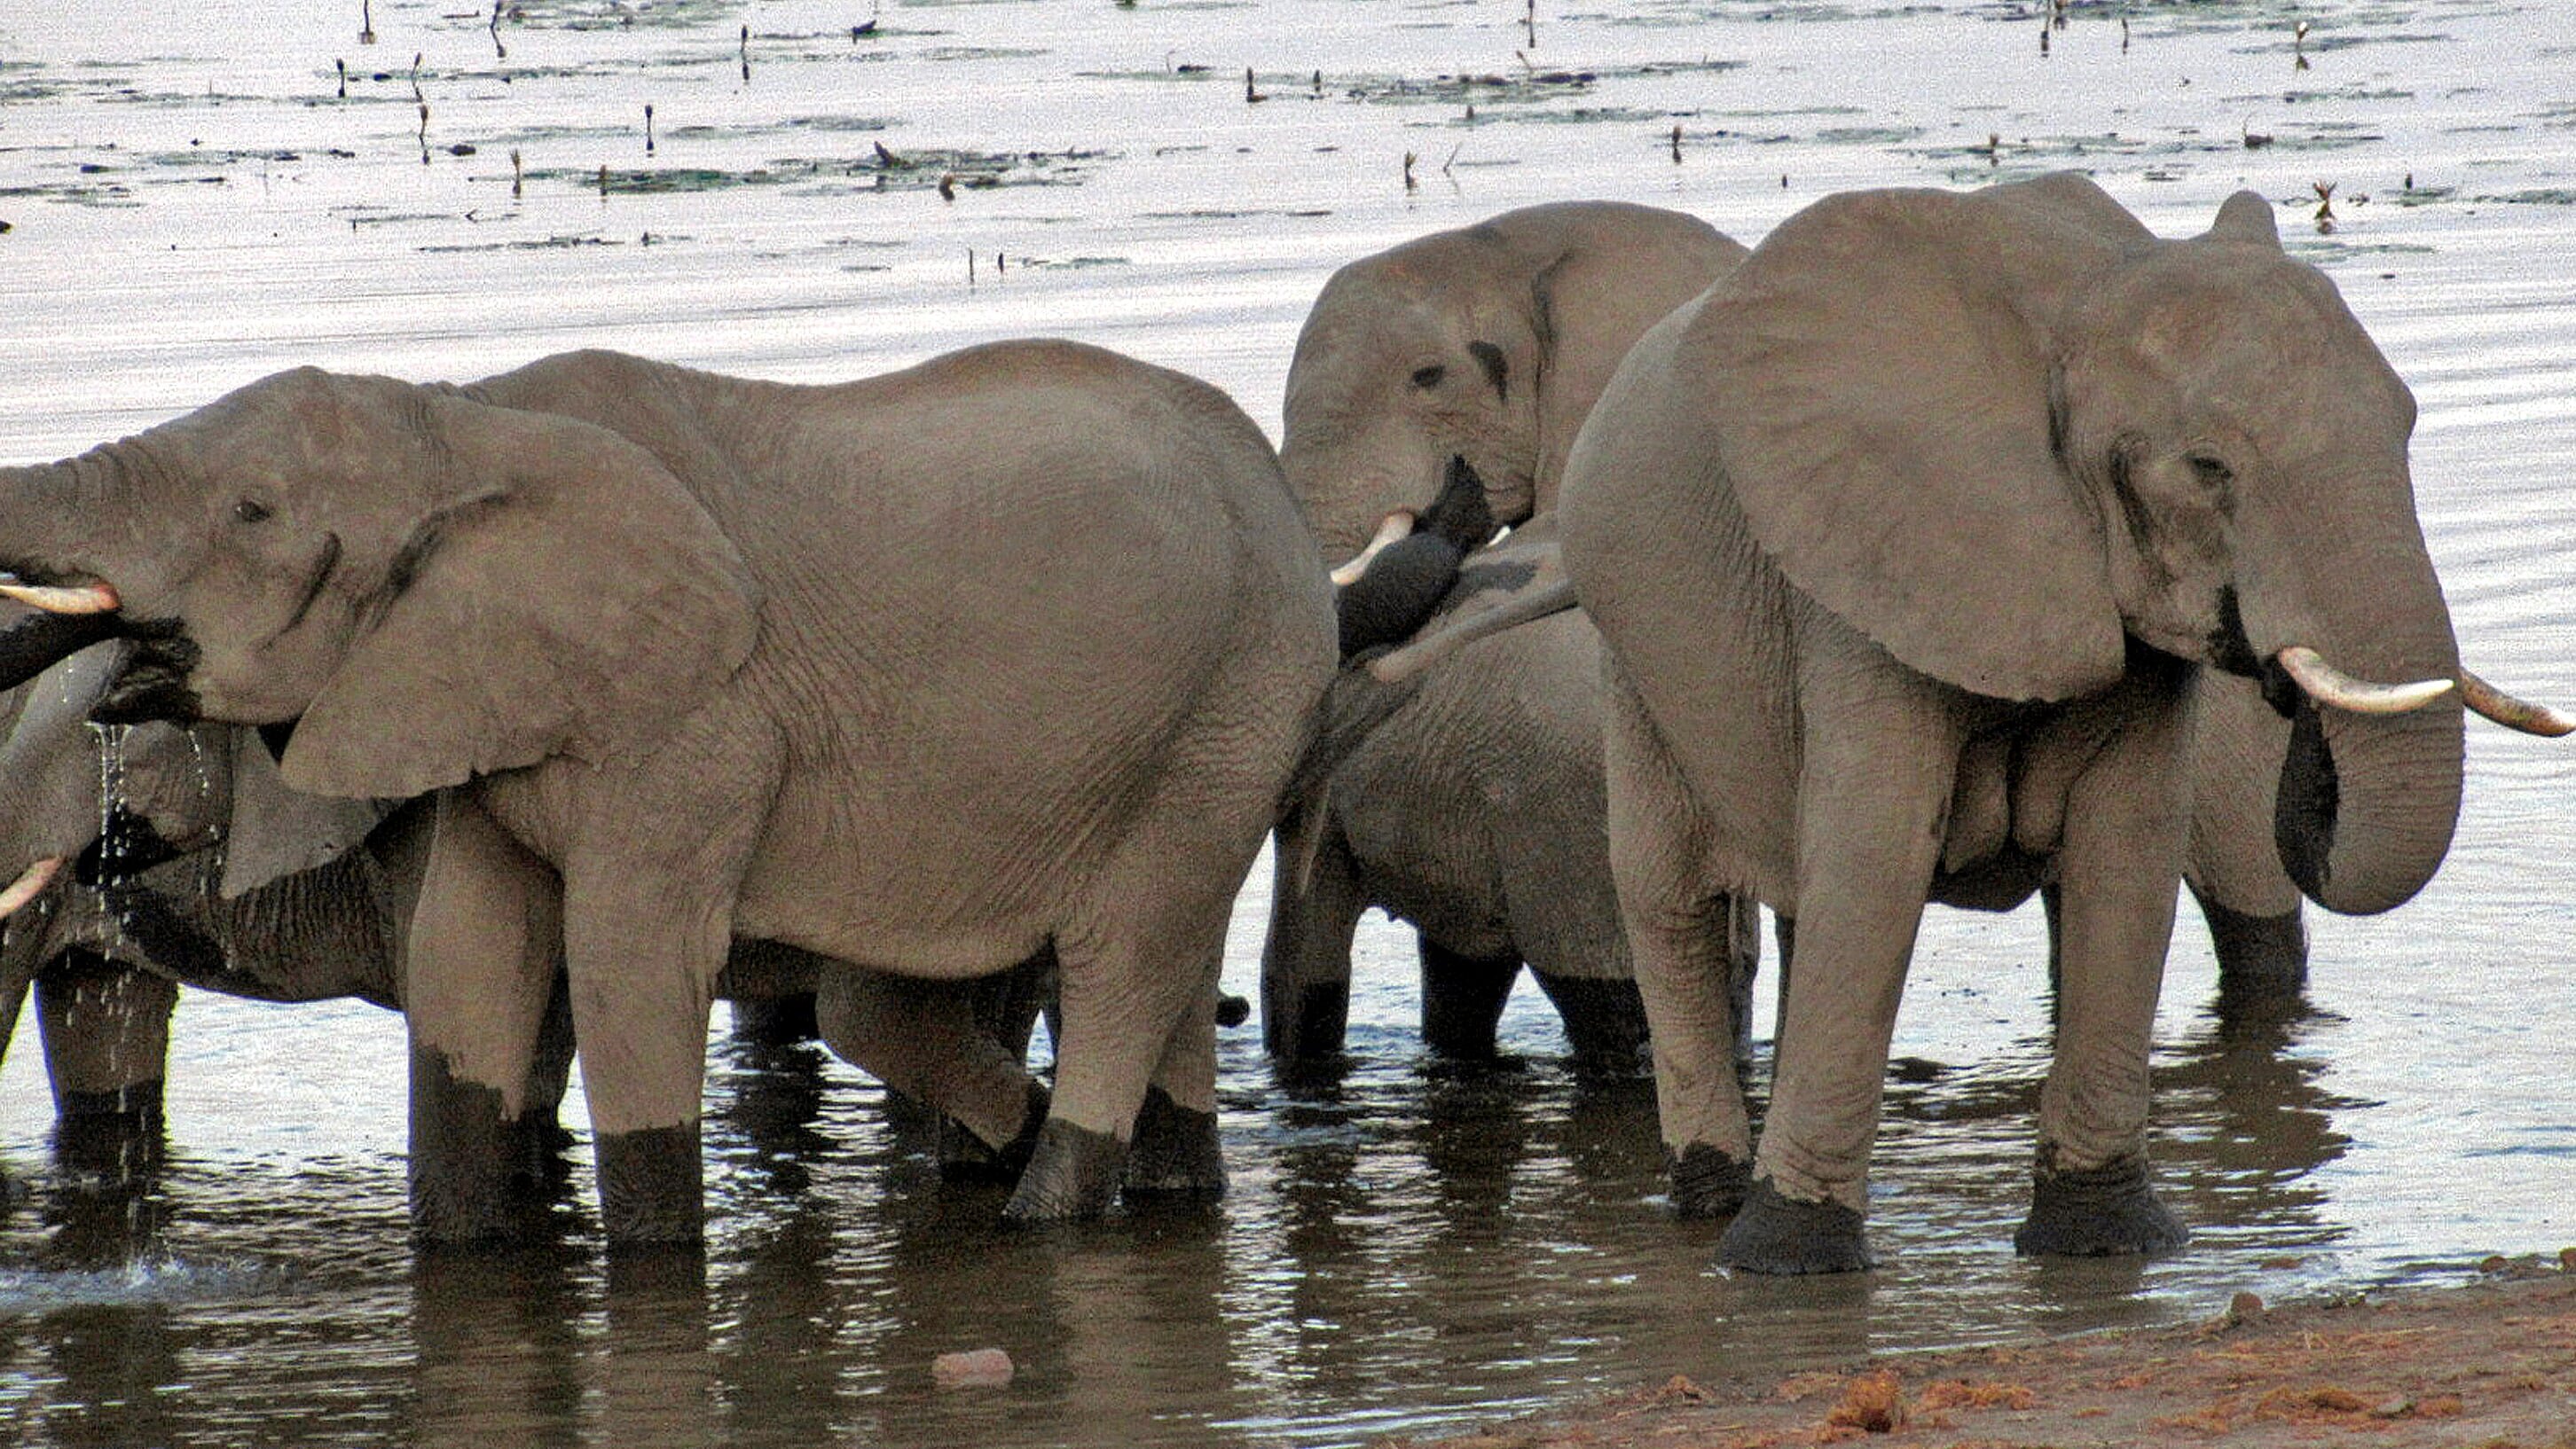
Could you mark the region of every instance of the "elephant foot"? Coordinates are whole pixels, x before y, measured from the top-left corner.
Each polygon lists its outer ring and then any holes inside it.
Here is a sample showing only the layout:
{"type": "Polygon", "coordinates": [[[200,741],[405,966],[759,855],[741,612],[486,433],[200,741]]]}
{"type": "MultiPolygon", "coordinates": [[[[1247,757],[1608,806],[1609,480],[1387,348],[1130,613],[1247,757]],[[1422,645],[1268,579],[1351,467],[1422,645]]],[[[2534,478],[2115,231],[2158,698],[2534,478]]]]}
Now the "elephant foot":
{"type": "Polygon", "coordinates": [[[703,1240],[702,1158],[699,1123],[597,1134],[594,1141],[603,1234],[613,1247],[692,1245],[703,1240]]]}
{"type": "Polygon", "coordinates": [[[513,1174],[526,1160],[520,1124],[504,1116],[503,1095],[498,1088],[462,1080],[452,1074],[444,1053],[418,1046],[412,1053],[409,1134],[408,1183],[413,1235],[428,1244],[500,1242],[517,1236],[519,1193],[513,1191],[513,1174]]]}
{"type": "Polygon", "coordinates": [[[1045,1084],[1032,1080],[1027,1085],[1027,1106],[1021,1126],[1011,1140],[998,1146],[986,1143],[965,1127],[949,1119],[941,1119],[938,1161],[942,1179],[956,1183],[1012,1184],[1020,1178],[1031,1160],[1050,1110],[1051,1096],[1045,1084]]]}
{"type": "Polygon", "coordinates": [[[1516,957],[1475,958],[1448,951],[1425,937],[1419,943],[1422,978],[1422,1035],[1427,1046],[1437,1055],[1466,1060],[1488,1060],[1496,1056],[1498,1024],[1522,964],[1516,957]]]}
{"type": "Polygon", "coordinates": [[[2031,1213],[2013,1239],[2017,1252],[2025,1255],[2096,1256],[2150,1254],[2175,1249],[2189,1240],[2188,1230],[2157,1198],[2150,1187],[2145,1159],[2129,1155],[2097,1169],[2066,1171],[2042,1167],[2035,1172],[2031,1213]]]}
{"type": "Polygon", "coordinates": [[[1633,980],[1580,978],[1533,971],[1534,975],[1560,1016],[1567,1036],[1574,1072],[1587,1077],[1632,1077],[1651,1070],[1649,1031],[1639,990],[1633,980]]]}
{"type": "Polygon", "coordinates": [[[512,1166],[509,1185],[512,1192],[525,1200],[549,1200],[562,1190],[572,1171],[566,1155],[575,1138],[548,1112],[529,1110],[506,1129],[514,1145],[509,1153],[512,1166]]]}
{"type": "Polygon", "coordinates": [[[57,1103],[59,1114],[53,1140],[55,1161],[66,1178],[114,1190],[146,1184],[156,1177],[165,1159],[166,1137],[160,1107],[160,1081],[113,1092],[62,1094],[57,1103]],[[134,1095],[148,1088],[148,1104],[138,1104],[134,1095]]]}
{"type": "Polygon", "coordinates": [[[1265,1049],[1276,1061],[1303,1062],[1333,1057],[1341,1053],[1347,1033],[1350,987],[1346,980],[1305,983],[1264,992],[1263,1023],[1265,1049]]]}
{"type": "Polygon", "coordinates": [[[1097,1132],[1051,1117],[1039,1131],[1030,1161],[1003,1213],[1006,1221],[1028,1224],[1096,1218],[1105,1214],[1115,1201],[1129,1148],[1112,1134],[1097,1132]]]}
{"type": "Polygon", "coordinates": [[[1720,1240],[1719,1259],[1724,1266],[1771,1275],[1799,1275],[1866,1271],[1877,1265],[1867,1243],[1861,1214],[1833,1201],[1811,1202],[1788,1199],[1766,1178],[1753,1181],[1742,1207],[1720,1240]]]}
{"type": "Polygon", "coordinates": [[[2261,916],[2239,913],[2211,901],[2201,900],[2219,967],[2218,994],[2220,1012],[2284,1001],[2296,1001],[2302,996],[2308,977],[2308,944],[2302,915],[2298,908],[2278,916],[2261,916]]]}
{"type": "Polygon", "coordinates": [[[1733,1157],[1708,1143],[1693,1142],[1676,1155],[1667,1150],[1667,1167],[1674,1213],[1685,1219],[1716,1219],[1735,1215],[1743,1205],[1751,1182],[1750,1162],[1733,1157]]]}
{"type": "Polygon", "coordinates": [[[1124,1173],[1124,1190],[1130,1193],[1185,1194],[1211,1198],[1223,1195],[1226,1179],[1216,1114],[1182,1107],[1159,1088],[1149,1088],[1139,1116],[1124,1173]]]}

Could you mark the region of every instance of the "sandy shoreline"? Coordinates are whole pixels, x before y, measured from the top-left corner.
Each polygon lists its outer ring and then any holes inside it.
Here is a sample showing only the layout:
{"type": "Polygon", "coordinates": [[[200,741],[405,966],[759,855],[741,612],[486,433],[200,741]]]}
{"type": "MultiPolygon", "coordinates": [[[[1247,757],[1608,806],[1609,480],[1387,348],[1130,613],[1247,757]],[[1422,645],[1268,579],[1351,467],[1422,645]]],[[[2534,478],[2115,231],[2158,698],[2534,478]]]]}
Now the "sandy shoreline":
{"type": "Polygon", "coordinates": [[[1490,1426],[1460,1439],[1383,1441],[1379,1449],[1647,1449],[1748,1449],[1863,1442],[1982,1449],[2010,1446],[2218,1445],[2257,1449],[2324,1443],[2529,1449],[2576,1444],[2576,1248],[2554,1261],[2491,1259],[2464,1285],[2266,1307],[2249,1292],[2216,1317],[2194,1324],[2092,1333],[1973,1350],[1888,1355],[1844,1368],[1767,1381],[1699,1383],[1683,1377],[1543,1417],[1490,1426]]]}

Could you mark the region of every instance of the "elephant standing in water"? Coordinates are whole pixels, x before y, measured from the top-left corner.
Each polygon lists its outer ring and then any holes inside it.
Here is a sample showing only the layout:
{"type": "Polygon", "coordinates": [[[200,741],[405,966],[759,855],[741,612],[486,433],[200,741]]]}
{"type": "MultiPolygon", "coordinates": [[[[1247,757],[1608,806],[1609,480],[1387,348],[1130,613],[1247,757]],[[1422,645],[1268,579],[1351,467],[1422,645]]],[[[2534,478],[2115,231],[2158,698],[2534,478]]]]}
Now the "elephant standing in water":
{"type": "MultiPolygon", "coordinates": [[[[256,731],[231,725],[143,723],[106,736],[87,717],[123,671],[125,643],[86,648],[13,693],[0,734],[0,876],[29,883],[0,901],[0,1045],[32,986],[57,1110],[57,1145],[69,1161],[102,1170],[157,1162],[168,1028],[179,985],[278,1003],[354,998],[399,1011],[404,999],[403,946],[429,853],[431,804],[315,797],[288,789],[256,731]]],[[[1023,1154],[1044,1117],[1047,1094],[1021,1064],[1026,1042],[987,1020],[1009,1005],[994,993],[1035,991],[1052,966],[1039,960],[1003,976],[970,982],[912,982],[867,969],[833,973],[817,1022],[836,1053],[909,1097],[936,1105],[966,1130],[948,1167],[970,1173],[1023,1154]]],[[[515,1186],[547,1187],[562,1138],[556,1116],[573,1054],[568,1000],[552,1000],[506,1162],[515,1186]]],[[[736,940],[716,992],[736,1005],[812,999],[829,963],[778,943],[736,940]]]]}
{"type": "Polygon", "coordinates": [[[1607,750],[1612,865],[1655,1041],[1661,1127],[1679,1176],[1729,1185],[1742,1203],[1720,1244],[1726,1263],[1769,1273],[1866,1268],[1864,1184],[1894,1015],[1924,902],[2002,903],[2058,881],[2062,973],[2055,1058],[2041,1097],[2032,1209],[2015,1242],[2025,1252],[2090,1254],[2158,1251],[2187,1236],[2151,1191],[2145,1153],[2149,1035],[2191,824],[2192,701],[2210,670],[2249,678],[2290,722],[2277,757],[2276,851],[2302,893],[2335,912],[2382,912],[2410,898],[2443,859],[2460,799],[2463,697],[2495,703],[2459,666],[2448,614],[2414,515],[2406,458],[2414,401],[2321,273],[2284,255],[2266,202],[2240,193],[2199,239],[2159,241],[2088,180],[2062,174],[1976,193],[1866,192],[1827,198],[1786,221],[1730,276],[1646,334],[1602,396],[1567,463],[1562,558],[1614,666],[1607,750]],[[1759,1155],[1727,1049],[1733,1030],[1712,903],[1747,890],[1797,920],[1797,957],[1759,1155]]]}
{"type": "MultiPolygon", "coordinates": [[[[1327,1056],[1343,1043],[1355,921],[1371,905],[1415,923],[1422,956],[1424,1035],[1436,1051],[1489,1055],[1497,1016],[1524,960],[1559,1009],[1580,1064],[1632,1063],[1645,1033],[1609,869],[1601,749],[1604,698],[1598,634],[1580,613],[1466,644],[1373,728],[1342,743],[1321,811],[1297,820],[1280,856],[1263,971],[1264,1042],[1282,1060],[1327,1056]]],[[[1745,249],[1685,214],[1617,202],[1535,206],[1406,243],[1337,271],[1309,313],[1288,378],[1283,466],[1328,549],[1399,537],[1441,486],[1444,466],[1464,466],[1486,479],[1500,522],[1554,507],[1565,452],[1619,359],[1647,328],[1742,260],[1745,249]]],[[[2213,932],[2224,999],[2296,992],[2307,967],[2298,895],[2271,852],[2272,776],[2287,730],[2249,686],[2228,680],[2201,691],[2188,882],[2213,932]]],[[[1727,916],[1741,1051],[1758,944],[1749,908],[1727,916]]],[[[1369,677],[1348,671],[1335,682],[1335,714],[1362,713],[1369,677]]],[[[1714,1211],[1695,1190],[1676,1190],[1684,1212],[1714,1211]]]]}
{"type": "Polygon", "coordinates": [[[295,789],[355,797],[431,796],[433,837],[406,944],[416,1230],[442,1240],[497,1233],[502,1192],[471,1169],[517,1116],[558,960],[568,978],[611,1242],[696,1241],[701,1231],[699,1101],[707,1007],[733,938],[761,939],[933,981],[988,976],[1052,950],[1061,968],[1062,1029],[1054,1101],[1007,1211],[1022,1220],[1092,1215],[1127,1189],[1216,1189],[1213,1011],[1225,923],[1334,664],[1331,590],[1264,437],[1224,396],[1194,380],[1075,343],[1021,342],[964,350],[891,375],[827,388],[740,381],[601,352],[566,354],[461,388],[297,370],[256,383],[189,416],[60,464],[0,470],[0,559],[45,617],[0,637],[5,684],[104,634],[139,645],[96,717],[291,725],[280,764],[295,789]]]}
{"type": "MultiPolygon", "coordinates": [[[[1588,622],[1574,615],[1476,642],[1340,751],[1315,809],[1292,815],[1282,835],[1262,977],[1264,1043],[1282,1061],[1331,1056],[1345,1037],[1353,931],[1363,910],[1375,905],[1415,924],[1421,957],[1424,1038],[1437,1052],[1490,1056],[1498,1017],[1524,961],[1560,1012],[1578,1066],[1635,1071],[1645,1030],[1618,929],[1602,831],[1598,646],[1588,622]]],[[[1282,464],[1310,523],[1332,556],[1385,547],[1417,527],[1461,476],[1483,481],[1491,525],[1518,525],[1553,505],[1565,448],[1634,337],[1744,256],[1744,248],[1684,213],[1608,201],[1532,206],[1411,241],[1340,268],[1323,288],[1301,331],[1286,386],[1282,464]]],[[[1378,689],[1363,673],[1345,672],[1336,696],[1378,689]]],[[[1336,698],[1336,714],[1365,710],[1364,702],[1336,698]]]]}

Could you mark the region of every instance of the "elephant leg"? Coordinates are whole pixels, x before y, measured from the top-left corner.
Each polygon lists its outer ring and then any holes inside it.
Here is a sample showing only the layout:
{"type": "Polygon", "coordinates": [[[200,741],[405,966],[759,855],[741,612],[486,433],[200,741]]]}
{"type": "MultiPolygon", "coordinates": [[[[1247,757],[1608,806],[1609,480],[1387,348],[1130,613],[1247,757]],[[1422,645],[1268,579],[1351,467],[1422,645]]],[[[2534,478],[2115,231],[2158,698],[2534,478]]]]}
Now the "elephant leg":
{"type": "Polygon", "coordinates": [[[958,1177],[997,1176],[1007,1181],[1024,1165],[1046,1113],[1048,1093],[1026,1070],[1021,1055],[1007,1049],[987,1026],[989,982],[926,981],[861,967],[826,970],[814,996],[818,1032],[835,1054],[881,1080],[892,1094],[959,1123],[981,1149],[952,1160],[943,1148],[942,1170],[958,1177]]]}
{"type": "Polygon", "coordinates": [[[1425,1043],[1436,1055],[1469,1060],[1490,1060],[1495,1057],[1498,1022],[1523,964],[1514,953],[1484,959],[1454,952],[1436,943],[1425,933],[1417,932],[1421,977],[1421,1029],[1425,1043]]]}
{"type": "Polygon", "coordinates": [[[1127,1194],[1146,1193],[1214,1198],[1225,1192],[1226,1178],[1217,1121],[1215,1036],[1219,994],[1217,988],[1222,956],[1212,957],[1203,973],[1205,987],[1171,1031],[1137,1119],[1122,1186],[1127,1194]]]}
{"type": "Polygon", "coordinates": [[[540,1023],[524,1105],[514,1123],[513,1188],[530,1198],[549,1199],[562,1185],[570,1169],[563,1156],[574,1140],[560,1123],[560,1106],[568,1090],[576,1049],[567,978],[557,970],[540,1023]]]}
{"type": "Polygon", "coordinates": [[[159,1158],[168,1031],[179,988],[162,977],[118,964],[92,952],[73,947],[38,976],[34,985],[42,1043],[57,1110],[56,1147],[66,1167],[79,1175],[121,1181],[147,1176],[159,1158]]]}
{"type": "Polygon", "coordinates": [[[59,1121],[80,1118],[157,1119],[161,1112],[169,1024],[179,989],[165,978],[117,963],[86,949],[72,947],[37,977],[34,987],[44,1051],[59,1121]]]}
{"type": "Polygon", "coordinates": [[[1261,1011],[1265,1049],[1274,1061],[1285,1064],[1329,1058],[1342,1052],[1347,1028],[1353,932],[1365,907],[1354,860],[1324,811],[1308,811],[1305,823],[1282,831],[1274,856],[1273,905],[1261,964],[1261,1011]],[[1313,842],[1309,831],[1323,831],[1322,840],[1313,842]]]}
{"type": "Polygon", "coordinates": [[[1650,1040],[1642,996],[1633,978],[1591,978],[1533,969],[1532,975],[1555,1008],[1563,1024],[1575,1073],[1588,1078],[1628,1078],[1651,1066],[1647,1053],[1650,1040]]]}
{"type": "Polygon", "coordinates": [[[2032,1211],[2014,1241],[2021,1253],[2096,1255],[2153,1252],[2179,1246],[2189,1235],[2149,1187],[2145,1149],[2152,1028],[2172,926],[2187,820],[2187,786],[2182,776],[2185,705],[2168,696],[2133,709],[2071,789],[2060,861],[2063,887],[2058,914],[2062,961],[2055,1053],[2042,1095],[2032,1211]]]}
{"type": "Polygon", "coordinates": [[[2222,1015],[2273,1004],[2295,1002],[2302,998],[2308,977],[2308,940],[2301,907],[2294,903],[2285,914],[2259,915],[2232,910],[2195,882],[2187,881],[2207,924],[2218,963],[2218,1002],[2222,1015]]]}
{"type": "Polygon", "coordinates": [[[1160,1086],[1177,1107],[1213,1114],[1213,1020],[1215,985],[1206,964],[1221,958],[1228,900],[1212,895],[1206,900],[1165,901],[1160,915],[1126,919],[1083,940],[1059,938],[1061,1022],[1053,1104],[1005,1216],[1017,1222],[1097,1217],[1111,1206],[1120,1187],[1149,1085],[1160,1086]],[[1205,1035],[1205,1087],[1197,1084],[1199,1043],[1176,1041],[1186,1019],[1205,1035]]]}
{"type": "Polygon", "coordinates": [[[1720,1259],[1732,1267],[1779,1274],[1854,1271],[1875,1266],[1863,1232],[1867,1173],[1896,1013],[1920,918],[1940,855],[1960,734],[1935,684],[1873,670],[1867,679],[1839,673],[1807,699],[1807,717],[1848,727],[1810,729],[1799,784],[1797,900],[1800,966],[1787,994],[1772,1095],[1746,1203],[1720,1241],[1720,1259]],[[1835,685],[1860,684],[1847,699],[1835,685]]]}
{"type": "Polygon", "coordinates": [[[1720,1218],[1736,1211],[1748,1181],[1752,1133],[1730,1048],[1737,1035],[1726,964],[1732,912],[1726,896],[1711,889],[1706,878],[1707,832],[1682,779],[1630,692],[1615,686],[1604,726],[1611,869],[1651,1043],[1658,1112],[1675,1213],[1690,1218],[1720,1218]]]}
{"type": "Polygon", "coordinates": [[[489,1241],[514,1235],[513,1180],[527,1161],[527,1118],[551,1114],[538,1066],[548,1007],[557,994],[560,893],[553,871],[513,842],[476,804],[451,794],[439,800],[430,852],[404,953],[403,1003],[410,1041],[409,1193],[414,1234],[434,1243],[489,1241]]]}

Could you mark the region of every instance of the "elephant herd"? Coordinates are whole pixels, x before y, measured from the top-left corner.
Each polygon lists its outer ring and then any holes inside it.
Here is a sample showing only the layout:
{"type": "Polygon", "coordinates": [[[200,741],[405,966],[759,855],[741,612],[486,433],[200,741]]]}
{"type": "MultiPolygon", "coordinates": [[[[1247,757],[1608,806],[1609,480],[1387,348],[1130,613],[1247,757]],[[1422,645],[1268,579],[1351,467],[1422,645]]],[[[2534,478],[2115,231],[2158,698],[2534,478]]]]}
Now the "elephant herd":
{"type": "Polygon", "coordinates": [[[582,1064],[605,1237],[627,1247],[701,1236],[700,1094],[710,1002],[805,999],[834,1051],[945,1116],[1012,1188],[1010,1219],[1092,1217],[1127,1196],[1220,1191],[1215,1038],[1230,905],[1266,837],[1278,842],[1260,996],[1265,1045],[1284,1062],[1340,1050],[1358,915],[1376,905],[1419,931],[1426,1039],[1480,1053],[1524,963],[1562,1015],[1579,1070],[1653,1071],[1677,1211],[1726,1218],[1723,1261],[1765,1273],[1868,1268],[1863,1186],[1898,999],[1922,906],[2048,903],[2057,1016],[2024,1252],[2145,1253],[2182,1242],[2145,1161],[2148,1036],[2180,881],[2207,915],[2228,992],[2292,991],[2306,970],[2300,900],[2367,913],[2407,900],[2441,863],[2460,800],[2464,706],[2536,733],[2576,724],[2463,672],[2410,497],[2411,397],[2320,272],[2283,254],[2265,202],[2239,194],[2201,237],[2159,240],[2087,179],[2062,174],[1970,192],[1861,191],[1816,202],[1749,251],[1687,215],[1608,201],[1533,206],[1352,262],[1322,289],[1290,362],[1280,447],[1213,387],[1066,341],[994,343],[842,386],[782,386],[581,351],[459,387],[297,369],[60,464],[0,469],[0,686],[15,686],[0,747],[0,1044],[32,982],[63,1125],[153,1117],[175,981],[283,1001],[353,995],[402,1012],[409,1032],[411,1221],[426,1241],[509,1238],[542,1194],[572,1060],[582,1064]],[[1759,903],[1777,918],[1784,980],[1775,1077],[1758,1144],[1741,1087],[1759,903]],[[1039,999],[1054,1012],[1052,1082],[1024,1061],[1039,999]]]}

